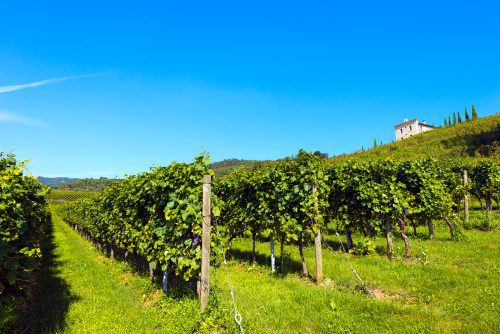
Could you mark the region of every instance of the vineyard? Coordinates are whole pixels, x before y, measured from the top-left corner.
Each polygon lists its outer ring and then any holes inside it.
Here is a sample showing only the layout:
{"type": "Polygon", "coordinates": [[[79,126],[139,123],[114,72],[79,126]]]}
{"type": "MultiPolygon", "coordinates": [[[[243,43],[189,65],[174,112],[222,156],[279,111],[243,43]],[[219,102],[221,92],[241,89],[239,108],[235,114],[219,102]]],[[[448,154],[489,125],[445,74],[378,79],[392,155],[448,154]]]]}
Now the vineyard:
{"type": "MultiPolygon", "coordinates": [[[[206,154],[196,157],[192,163],[177,163],[125,178],[97,193],[57,190],[51,192],[32,177],[23,175],[24,163],[17,163],[13,156],[2,156],[0,168],[2,181],[0,266],[0,294],[11,295],[28,288],[40,261],[40,241],[50,228],[49,202],[55,216],[63,221],[76,231],[95,246],[95,251],[126,264],[138,273],[146,272],[152,287],[161,284],[165,296],[174,304],[179,295],[201,296],[201,310],[188,332],[265,332],[272,329],[258,320],[258,313],[236,302],[235,295],[241,294],[252,301],[246,283],[281,292],[280,281],[304,295],[320,294],[309,298],[316,307],[320,296],[329,295],[318,317],[326,322],[313,327],[324,332],[337,332],[344,327],[339,314],[348,319],[340,300],[354,308],[352,299],[378,309],[373,303],[378,300],[387,303],[393,298],[396,306],[430,303],[429,291],[419,295],[417,286],[410,289],[413,293],[389,292],[399,290],[377,269],[368,265],[374,255],[378,266],[385,266],[406,280],[414,280],[410,273],[415,272],[428,282],[430,261],[427,249],[474,248],[470,240],[477,237],[478,230],[487,231],[495,239],[499,225],[500,166],[492,159],[478,159],[468,162],[439,161],[429,158],[402,161],[388,159],[361,161],[356,159],[334,163],[315,154],[300,150],[296,156],[252,168],[237,169],[218,179],[209,167],[209,158],[206,154]],[[246,273],[240,271],[243,263],[249,266],[246,273]],[[221,285],[230,291],[229,295],[221,291],[221,285]],[[227,273],[225,280],[220,278],[220,271],[227,273]],[[274,251],[279,242],[279,257],[274,251]],[[381,253],[389,259],[382,260],[381,253]]],[[[473,323],[471,329],[492,332],[499,328],[499,322],[491,319],[489,310],[484,318],[473,323]]],[[[488,282],[486,300],[493,300],[491,307],[495,310],[495,297],[488,282]]],[[[444,331],[464,330],[470,327],[454,325],[444,331]]],[[[357,329],[353,322],[345,326],[347,332],[357,329]]],[[[421,329],[435,331],[435,323],[421,329]]],[[[396,312],[389,306],[388,313],[396,312]]]]}
{"type": "MultiPolygon", "coordinates": [[[[269,167],[253,171],[237,171],[219,181],[213,182],[212,208],[213,216],[216,220],[217,239],[212,239],[215,254],[225,252],[233,238],[248,236],[255,242],[257,235],[267,234],[278,239],[282,244],[296,244],[301,255],[304,243],[314,242],[316,249],[316,272],[314,278],[318,283],[322,281],[321,263],[322,237],[328,227],[345,234],[347,251],[354,247],[352,233],[362,233],[366,238],[382,234],[386,237],[388,258],[394,257],[393,232],[397,230],[405,242],[405,256],[410,258],[409,227],[416,236],[418,226],[428,228],[430,240],[434,237],[433,221],[442,220],[448,225],[451,240],[464,238],[462,229],[469,226],[470,222],[459,218],[459,205],[469,196],[474,196],[491,213],[495,201],[497,208],[500,180],[500,168],[489,160],[480,161],[477,165],[443,165],[431,159],[395,163],[389,160],[373,162],[352,162],[330,165],[313,154],[301,150],[296,158],[283,160],[269,167]]],[[[100,195],[72,203],[61,208],[59,214],[67,222],[90,238],[100,247],[105,245],[113,250],[122,250],[126,256],[133,254],[144,256],[153,270],[170,268],[170,274],[188,280],[196,276],[200,268],[200,249],[202,218],[201,192],[203,175],[210,173],[207,156],[200,156],[191,164],[176,164],[131,177],[108,188],[100,195]]],[[[302,262],[302,275],[309,276],[307,264],[302,262]]],[[[253,260],[255,263],[255,247],[253,247],[253,260]]]]}

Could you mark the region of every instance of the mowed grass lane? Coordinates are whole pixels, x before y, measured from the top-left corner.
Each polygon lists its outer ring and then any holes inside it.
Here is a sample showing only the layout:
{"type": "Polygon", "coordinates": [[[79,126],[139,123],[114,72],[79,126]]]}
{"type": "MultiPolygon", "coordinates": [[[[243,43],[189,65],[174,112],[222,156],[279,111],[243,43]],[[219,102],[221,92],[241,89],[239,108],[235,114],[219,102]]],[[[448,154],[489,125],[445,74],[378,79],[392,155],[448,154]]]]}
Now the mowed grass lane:
{"type": "Polygon", "coordinates": [[[154,290],[146,277],[130,273],[128,268],[122,263],[108,259],[100,253],[87,241],[74,231],[53,212],[53,238],[44,245],[44,251],[47,256],[42,270],[39,275],[36,299],[28,324],[32,331],[46,333],[175,333],[187,333],[196,328],[199,317],[197,300],[193,298],[174,300],[163,298],[158,290],[154,290]]]}

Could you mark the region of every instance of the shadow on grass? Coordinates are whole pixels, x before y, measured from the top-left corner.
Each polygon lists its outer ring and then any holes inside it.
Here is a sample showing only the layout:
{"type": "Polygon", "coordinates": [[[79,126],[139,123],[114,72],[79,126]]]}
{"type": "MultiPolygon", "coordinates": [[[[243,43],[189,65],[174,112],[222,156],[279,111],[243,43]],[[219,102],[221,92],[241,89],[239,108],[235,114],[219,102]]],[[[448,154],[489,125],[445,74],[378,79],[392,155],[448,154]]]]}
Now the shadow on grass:
{"type": "MultiPolygon", "coordinates": [[[[289,253],[285,252],[283,259],[283,268],[281,268],[281,259],[277,253],[275,261],[276,269],[276,275],[284,277],[290,273],[298,274],[302,274],[302,266],[301,262],[292,259],[289,253]]],[[[236,260],[246,262],[252,264],[253,255],[251,251],[244,250],[232,248],[230,252],[230,257],[236,260]]],[[[255,257],[258,265],[270,267],[270,256],[262,254],[263,253],[256,252],[255,257]]]]}
{"type": "MultiPolygon", "coordinates": [[[[184,299],[188,298],[197,299],[197,283],[196,278],[189,281],[186,281],[180,277],[178,277],[171,271],[170,271],[167,278],[167,292],[168,296],[174,299],[184,299]]],[[[130,253],[125,257],[125,250],[115,247],[113,247],[113,259],[111,260],[123,263],[133,274],[150,279],[149,272],[149,266],[146,257],[136,254],[130,253]]],[[[163,272],[158,265],[154,270],[153,281],[150,287],[152,290],[163,289],[163,272]]],[[[104,245],[99,252],[104,256],[111,259],[111,247],[108,245],[104,245]]]]}
{"type": "Polygon", "coordinates": [[[43,255],[41,268],[36,275],[36,284],[34,290],[34,299],[31,307],[31,311],[26,322],[26,330],[22,333],[52,333],[62,331],[66,325],[65,319],[70,304],[75,301],[79,300],[79,297],[72,294],[69,286],[66,281],[59,277],[61,262],[55,252],[56,246],[54,240],[53,227],[52,222],[49,227],[45,238],[41,242],[41,250],[43,255]]]}
{"type": "Polygon", "coordinates": [[[475,156],[479,155],[484,156],[492,156],[496,151],[495,147],[495,143],[500,136],[500,125],[497,124],[497,128],[490,132],[481,133],[466,137],[466,142],[467,146],[466,150],[469,156],[475,156]]]}

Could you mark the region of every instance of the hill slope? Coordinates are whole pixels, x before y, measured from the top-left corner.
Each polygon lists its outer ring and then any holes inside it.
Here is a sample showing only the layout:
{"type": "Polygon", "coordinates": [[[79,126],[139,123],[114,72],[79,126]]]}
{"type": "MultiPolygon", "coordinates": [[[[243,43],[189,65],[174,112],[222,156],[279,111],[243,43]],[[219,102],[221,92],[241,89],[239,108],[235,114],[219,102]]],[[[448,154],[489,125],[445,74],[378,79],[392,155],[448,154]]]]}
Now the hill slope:
{"type": "Polygon", "coordinates": [[[339,156],[329,159],[334,162],[352,159],[364,159],[393,158],[398,160],[431,157],[439,159],[456,159],[471,160],[482,157],[491,157],[496,161],[500,161],[500,113],[494,115],[443,128],[438,128],[432,131],[422,133],[400,141],[394,142],[361,152],[339,156]]]}

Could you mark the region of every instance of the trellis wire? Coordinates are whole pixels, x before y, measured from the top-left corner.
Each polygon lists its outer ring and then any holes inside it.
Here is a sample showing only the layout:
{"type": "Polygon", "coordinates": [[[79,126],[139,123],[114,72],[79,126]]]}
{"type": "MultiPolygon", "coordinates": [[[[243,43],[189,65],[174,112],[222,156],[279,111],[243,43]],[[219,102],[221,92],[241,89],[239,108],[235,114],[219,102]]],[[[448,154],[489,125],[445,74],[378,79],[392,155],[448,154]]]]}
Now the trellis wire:
{"type": "MultiPolygon", "coordinates": [[[[367,287],[365,283],[359,275],[355,269],[353,265],[351,260],[348,257],[349,266],[350,264],[350,269],[352,272],[360,282],[362,285],[364,291],[371,295],[372,295],[370,291],[367,287]]],[[[348,248],[345,248],[338,232],[339,231],[335,231],[335,233],[338,239],[342,249],[345,254],[347,249],[348,248]]],[[[327,245],[331,250],[335,252],[332,248],[332,247],[328,245],[328,242],[327,245]]]]}
{"type": "MultiPolygon", "coordinates": [[[[225,251],[223,251],[223,260],[226,273],[226,281],[229,287],[229,290],[231,298],[232,305],[232,309],[234,316],[234,320],[239,327],[241,333],[244,334],[244,332],[242,324],[243,317],[237,311],[234,290],[230,280],[229,271],[226,258],[225,255],[225,251]]],[[[216,268],[217,266],[215,264],[214,269],[214,281],[216,281],[216,268]]],[[[216,226],[218,225],[218,219],[215,217],[214,221],[216,226]]],[[[218,231],[216,228],[216,231],[217,239],[220,240],[218,231]]]]}

